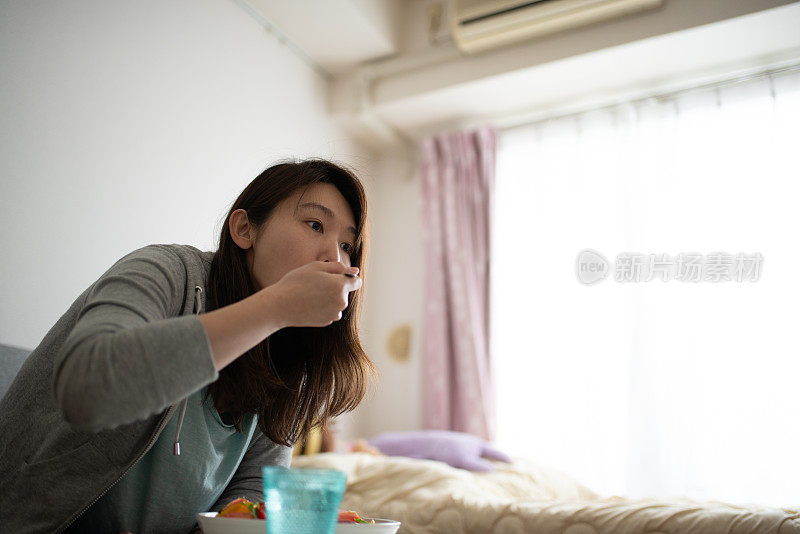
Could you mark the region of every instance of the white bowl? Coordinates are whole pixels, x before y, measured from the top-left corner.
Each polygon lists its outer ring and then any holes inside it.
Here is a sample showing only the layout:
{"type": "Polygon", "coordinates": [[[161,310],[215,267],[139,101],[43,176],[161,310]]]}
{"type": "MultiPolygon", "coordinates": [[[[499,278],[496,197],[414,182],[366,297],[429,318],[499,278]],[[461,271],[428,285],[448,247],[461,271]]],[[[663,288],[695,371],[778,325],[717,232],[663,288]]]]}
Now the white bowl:
{"type": "MultiPolygon", "coordinates": [[[[198,521],[204,534],[266,534],[266,520],[219,517],[217,512],[207,512],[197,514],[198,521]]],[[[382,519],[375,519],[375,524],[343,523],[338,523],[334,534],[395,534],[402,523],[397,521],[382,519]]],[[[374,518],[363,518],[369,520],[374,518]]]]}
{"type": "Polygon", "coordinates": [[[363,518],[369,520],[374,519],[375,523],[373,524],[345,523],[338,523],[334,534],[395,534],[402,523],[392,520],[372,518],[363,518]]]}

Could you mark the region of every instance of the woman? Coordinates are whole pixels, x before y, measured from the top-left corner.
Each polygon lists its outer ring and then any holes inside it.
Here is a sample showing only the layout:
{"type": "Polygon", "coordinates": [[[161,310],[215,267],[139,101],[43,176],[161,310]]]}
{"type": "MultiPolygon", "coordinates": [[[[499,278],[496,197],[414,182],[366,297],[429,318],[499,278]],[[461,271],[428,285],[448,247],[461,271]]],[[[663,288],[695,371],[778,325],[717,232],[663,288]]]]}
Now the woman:
{"type": "Polygon", "coordinates": [[[79,296],[29,357],[0,405],[0,485],[0,532],[187,532],[196,527],[195,513],[218,509],[239,496],[258,502],[262,499],[261,465],[289,465],[292,443],[302,439],[310,429],[356,407],[364,395],[369,373],[374,370],[358,339],[362,277],[358,275],[366,245],[366,199],[362,185],[352,172],[325,160],[282,163],[265,170],[242,192],[229,211],[216,253],[181,245],[149,245],[122,258],[79,296]]]}

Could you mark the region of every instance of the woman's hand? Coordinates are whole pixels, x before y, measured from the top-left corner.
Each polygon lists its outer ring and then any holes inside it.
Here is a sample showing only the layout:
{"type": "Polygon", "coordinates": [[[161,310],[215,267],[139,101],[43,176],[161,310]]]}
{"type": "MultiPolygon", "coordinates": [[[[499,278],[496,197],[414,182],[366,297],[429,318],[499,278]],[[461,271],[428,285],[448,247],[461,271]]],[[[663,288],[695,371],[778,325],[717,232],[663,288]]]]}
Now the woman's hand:
{"type": "Polygon", "coordinates": [[[314,261],[288,272],[276,283],[261,290],[270,293],[271,298],[276,298],[280,303],[281,322],[283,326],[304,327],[320,327],[327,326],[340,319],[348,304],[349,293],[362,287],[362,279],[356,276],[358,268],[354,267],[350,268],[339,262],[314,261]]]}
{"type": "Polygon", "coordinates": [[[344,276],[352,271],[340,262],[325,262],[317,261],[302,266],[287,273],[277,282],[237,302],[198,316],[207,334],[215,367],[218,372],[276,331],[289,326],[326,326],[341,318],[343,310],[347,307],[349,292],[361,288],[362,280],[356,276],[344,276]]]}

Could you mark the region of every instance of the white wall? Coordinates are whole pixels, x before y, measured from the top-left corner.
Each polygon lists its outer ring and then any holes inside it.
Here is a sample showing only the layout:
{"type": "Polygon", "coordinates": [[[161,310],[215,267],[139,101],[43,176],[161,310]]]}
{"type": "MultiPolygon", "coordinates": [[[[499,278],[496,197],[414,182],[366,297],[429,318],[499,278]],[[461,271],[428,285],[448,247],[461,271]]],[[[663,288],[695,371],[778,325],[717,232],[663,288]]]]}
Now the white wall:
{"type": "Polygon", "coordinates": [[[363,312],[362,343],[379,373],[379,378],[372,388],[366,400],[355,412],[351,424],[355,434],[366,437],[385,431],[412,430],[422,428],[422,396],[420,347],[423,317],[423,276],[421,200],[415,162],[411,161],[402,153],[388,153],[381,158],[376,169],[376,184],[370,206],[371,242],[365,282],[366,291],[363,312]],[[406,323],[411,324],[410,359],[404,363],[390,358],[387,348],[387,339],[394,327],[406,323]]]}
{"type": "Polygon", "coordinates": [[[183,243],[214,250],[217,232],[232,200],[260,171],[281,157],[323,156],[347,163],[360,170],[370,195],[373,157],[348,139],[326,112],[327,81],[268,33],[234,0],[136,1],[80,0],[28,1],[0,3],[0,221],[3,255],[0,265],[0,342],[32,349],[77,296],[123,254],[150,243],[183,243]]]}

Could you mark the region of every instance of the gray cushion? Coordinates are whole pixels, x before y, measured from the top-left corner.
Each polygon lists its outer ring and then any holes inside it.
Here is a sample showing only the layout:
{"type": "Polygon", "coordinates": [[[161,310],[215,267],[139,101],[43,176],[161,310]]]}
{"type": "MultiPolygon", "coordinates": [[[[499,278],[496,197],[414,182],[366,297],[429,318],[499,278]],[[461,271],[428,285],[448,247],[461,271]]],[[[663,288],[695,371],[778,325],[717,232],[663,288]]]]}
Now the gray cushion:
{"type": "Polygon", "coordinates": [[[25,360],[31,351],[21,348],[0,344],[0,399],[4,396],[25,360]]]}

